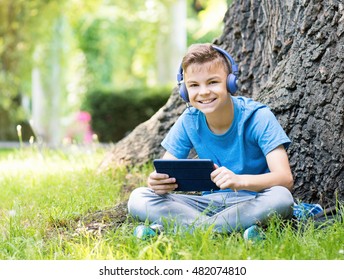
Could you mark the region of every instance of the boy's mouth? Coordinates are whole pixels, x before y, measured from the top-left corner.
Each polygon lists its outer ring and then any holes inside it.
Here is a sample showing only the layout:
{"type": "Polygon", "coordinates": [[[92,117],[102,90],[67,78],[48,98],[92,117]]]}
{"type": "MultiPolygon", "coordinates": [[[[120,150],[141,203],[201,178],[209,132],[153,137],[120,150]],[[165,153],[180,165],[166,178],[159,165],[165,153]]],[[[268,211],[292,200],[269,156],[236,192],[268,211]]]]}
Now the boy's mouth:
{"type": "Polygon", "coordinates": [[[216,100],[216,98],[214,98],[210,99],[203,100],[197,101],[202,104],[209,104],[216,100]]]}

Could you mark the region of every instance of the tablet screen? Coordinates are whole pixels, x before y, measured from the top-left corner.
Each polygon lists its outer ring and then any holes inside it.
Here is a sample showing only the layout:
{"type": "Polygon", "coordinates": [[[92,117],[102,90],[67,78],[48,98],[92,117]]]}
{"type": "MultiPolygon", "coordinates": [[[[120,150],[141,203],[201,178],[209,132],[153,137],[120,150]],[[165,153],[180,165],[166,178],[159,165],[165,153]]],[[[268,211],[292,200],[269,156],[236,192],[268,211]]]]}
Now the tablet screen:
{"type": "Polygon", "coordinates": [[[209,159],[187,159],[177,160],[157,159],[153,162],[157,172],[160,173],[167,174],[171,177],[176,178],[176,182],[178,185],[177,191],[204,191],[219,190],[215,183],[211,181],[210,174],[215,169],[213,161],[209,159]]]}

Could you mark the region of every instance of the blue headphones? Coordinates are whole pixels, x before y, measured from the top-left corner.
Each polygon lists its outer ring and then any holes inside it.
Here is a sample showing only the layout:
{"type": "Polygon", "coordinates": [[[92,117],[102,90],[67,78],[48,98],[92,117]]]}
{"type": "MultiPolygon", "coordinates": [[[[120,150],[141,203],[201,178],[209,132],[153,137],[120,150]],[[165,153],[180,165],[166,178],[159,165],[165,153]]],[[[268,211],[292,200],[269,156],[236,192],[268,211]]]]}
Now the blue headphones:
{"type": "MultiPolygon", "coordinates": [[[[222,54],[229,60],[231,64],[232,72],[227,77],[227,90],[232,94],[233,94],[237,91],[238,87],[237,83],[238,67],[233,58],[224,50],[216,46],[212,45],[213,48],[222,54]]],[[[189,98],[187,90],[184,82],[183,81],[183,72],[182,65],[180,65],[178,74],[177,75],[177,80],[179,88],[179,93],[181,97],[184,101],[188,103],[189,102],[189,98]]]]}

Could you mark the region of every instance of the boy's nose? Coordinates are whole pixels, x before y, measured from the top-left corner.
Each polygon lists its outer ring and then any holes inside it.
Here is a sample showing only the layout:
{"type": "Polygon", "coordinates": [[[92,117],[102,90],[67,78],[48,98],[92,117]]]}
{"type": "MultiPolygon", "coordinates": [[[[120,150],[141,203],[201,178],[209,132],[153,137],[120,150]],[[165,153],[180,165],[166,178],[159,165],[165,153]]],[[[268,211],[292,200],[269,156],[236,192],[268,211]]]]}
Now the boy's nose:
{"type": "Polygon", "coordinates": [[[210,93],[210,92],[209,88],[205,85],[204,86],[200,86],[200,89],[199,94],[206,94],[210,93]]]}

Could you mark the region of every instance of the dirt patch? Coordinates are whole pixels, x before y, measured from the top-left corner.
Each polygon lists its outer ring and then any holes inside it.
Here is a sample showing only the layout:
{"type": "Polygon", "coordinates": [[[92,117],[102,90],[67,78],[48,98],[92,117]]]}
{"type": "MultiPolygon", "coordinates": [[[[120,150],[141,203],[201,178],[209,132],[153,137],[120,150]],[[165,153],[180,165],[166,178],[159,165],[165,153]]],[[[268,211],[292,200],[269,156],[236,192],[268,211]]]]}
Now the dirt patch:
{"type": "Polygon", "coordinates": [[[101,234],[105,230],[113,230],[121,226],[128,218],[127,201],[118,203],[115,207],[108,209],[102,210],[96,211],[98,212],[91,213],[81,218],[77,222],[77,226],[74,232],[78,234],[84,233],[88,233],[101,234]]]}

